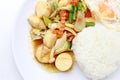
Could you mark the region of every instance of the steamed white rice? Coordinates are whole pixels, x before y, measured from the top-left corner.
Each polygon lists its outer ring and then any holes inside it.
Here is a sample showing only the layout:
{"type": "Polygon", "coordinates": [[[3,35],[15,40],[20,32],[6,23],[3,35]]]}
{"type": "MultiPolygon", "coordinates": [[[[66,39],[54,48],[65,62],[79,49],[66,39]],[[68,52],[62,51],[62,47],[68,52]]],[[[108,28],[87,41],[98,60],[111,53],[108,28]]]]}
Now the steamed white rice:
{"type": "Polygon", "coordinates": [[[75,54],[75,57],[78,64],[81,70],[86,74],[88,78],[96,80],[101,79],[111,74],[112,73],[119,67],[120,63],[120,32],[118,32],[106,29],[101,26],[103,25],[95,25],[98,27],[90,27],[83,30],[82,32],[78,33],[78,34],[73,41],[72,48],[75,54]]]}

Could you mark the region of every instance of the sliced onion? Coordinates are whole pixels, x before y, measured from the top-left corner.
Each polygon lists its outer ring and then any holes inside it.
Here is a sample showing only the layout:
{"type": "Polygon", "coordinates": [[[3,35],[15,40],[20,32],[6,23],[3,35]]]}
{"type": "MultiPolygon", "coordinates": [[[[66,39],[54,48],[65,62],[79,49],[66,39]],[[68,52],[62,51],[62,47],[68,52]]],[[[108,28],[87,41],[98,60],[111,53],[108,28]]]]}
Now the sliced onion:
{"type": "Polygon", "coordinates": [[[86,24],[85,25],[85,20],[84,13],[83,13],[79,11],[78,10],[77,19],[75,23],[75,28],[74,26],[75,31],[79,32],[83,30],[84,29],[86,24]]]}

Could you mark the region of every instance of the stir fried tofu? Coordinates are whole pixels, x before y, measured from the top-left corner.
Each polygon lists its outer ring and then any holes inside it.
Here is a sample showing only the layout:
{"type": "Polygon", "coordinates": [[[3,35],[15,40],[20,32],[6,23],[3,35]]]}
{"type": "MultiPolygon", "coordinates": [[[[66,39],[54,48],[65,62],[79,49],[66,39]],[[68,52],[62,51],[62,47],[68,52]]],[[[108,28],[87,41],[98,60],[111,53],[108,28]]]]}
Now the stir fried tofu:
{"type": "Polygon", "coordinates": [[[55,65],[57,69],[61,71],[65,71],[69,70],[72,66],[72,64],[73,64],[71,55],[68,53],[61,53],[61,55],[60,53],[56,59],[55,64],[55,65]]]}

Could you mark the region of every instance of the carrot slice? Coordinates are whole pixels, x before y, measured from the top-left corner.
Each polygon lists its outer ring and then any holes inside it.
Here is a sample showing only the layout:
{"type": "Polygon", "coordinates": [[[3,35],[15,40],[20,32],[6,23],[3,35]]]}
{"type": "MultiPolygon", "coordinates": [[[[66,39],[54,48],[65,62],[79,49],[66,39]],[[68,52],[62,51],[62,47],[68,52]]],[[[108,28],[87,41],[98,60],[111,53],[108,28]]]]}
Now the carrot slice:
{"type": "Polygon", "coordinates": [[[68,19],[69,13],[67,10],[61,10],[60,13],[60,19],[62,23],[63,21],[63,23],[68,19]]]}
{"type": "Polygon", "coordinates": [[[58,33],[58,30],[54,29],[56,30],[53,30],[53,33],[56,34],[58,33]]]}
{"type": "Polygon", "coordinates": [[[61,38],[64,32],[64,28],[59,28],[61,29],[57,29],[53,30],[53,33],[56,34],[58,38],[61,38]]]}
{"type": "Polygon", "coordinates": [[[75,2],[73,3],[75,7],[76,5],[77,7],[79,0],[72,0],[75,2]]]}
{"type": "Polygon", "coordinates": [[[77,6],[79,1],[80,0],[68,0],[68,4],[74,4],[72,5],[77,6]]]}

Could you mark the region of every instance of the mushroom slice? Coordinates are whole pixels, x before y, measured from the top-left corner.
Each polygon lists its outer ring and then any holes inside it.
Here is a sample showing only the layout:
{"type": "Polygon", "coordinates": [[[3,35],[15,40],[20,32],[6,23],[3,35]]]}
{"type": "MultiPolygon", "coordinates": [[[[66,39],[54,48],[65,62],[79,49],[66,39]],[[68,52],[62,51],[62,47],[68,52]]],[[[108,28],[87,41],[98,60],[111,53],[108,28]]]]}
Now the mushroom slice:
{"type": "Polygon", "coordinates": [[[46,32],[47,31],[41,31],[38,29],[32,28],[31,31],[30,30],[32,40],[36,40],[41,39],[43,38],[46,32]]]}
{"type": "Polygon", "coordinates": [[[55,47],[53,47],[50,53],[50,58],[49,63],[53,63],[55,60],[54,53],[55,55],[55,47]]]}
{"type": "Polygon", "coordinates": [[[72,29],[68,27],[65,27],[65,30],[70,32],[75,36],[78,34],[72,29]]]}
{"type": "Polygon", "coordinates": [[[38,17],[34,14],[30,16],[29,15],[28,21],[32,27],[37,28],[39,27],[40,20],[39,17],[38,17]]]}
{"type": "Polygon", "coordinates": [[[48,29],[50,30],[46,30],[48,31],[46,32],[44,37],[43,42],[48,48],[52,48],[54,46],[57,39],[56,33],[55,35],[52,31],[53,30],[48,29]]]}
{"type": "Polygon", "coordinates": [[[35,28],[42,30],[45,30],[46,28],[46,27],[42,19],[41,19],[37,16],[34,14],[35,15],[31,15],[28,19],[29,22],[32,27],[35,28]]]}
{"type": "Polygon", "coordinates": [[[74,26],[75,31],[79,32],[83,30],[84,29],[86,25],[84,13],[79,11],[78,10],[77,19],[75,23],[75,28],[74,26]]]}
{"type": "Polygon", "coordinates": [[[48,16],[50,15],[52,11],[52,7],[51,7],[50,3],[43,1],[39,0],[37,4],[36,5],[35,12],[36,10],[36,15],[40,18],[42,18],[42,16],[50,17],[48,16]]]}
{"type": "Polygon", "coordinates": [[[40,31],[41,30],[37,29],[32,28],[31,31],[30,30],[32,40],[36,40],[41,39],[43,38],[40,36],[40,31]]]}
{"type": "Polygon", "coordinates": [[[48,28],[53,30],[57,28],[61,28],[61,27],[60,23],[53,23],[49,24],[48,28]]]}
{"type": "Polygon", "coordinates": [[[59,49],[59,48],[63,47],[63,46],[67,39],[67,36],[66,31],[61,38],[57,40],[55,46],[55,50],[59,49]]]}
{"type": "Polygon", "coordinates": [[[56,16],[59,12],[60,9],[58,9],[54,10],[54,11],[50,16],[50,18],[52,18],[56,16]]]}
{"type": "Polygon", "coordinates": [[[63,38],[61,38],[57,40],[55,45],[52,49],[50,53],[50,58],[49,63],[53,63],[55,61],[55,57],[53,56],[57,55],[55,53],[56,50],[62,47],[63,47],[64,43],[66,42],[67,36],[66,32],[65,32],[62,37],[63,38]]]}

